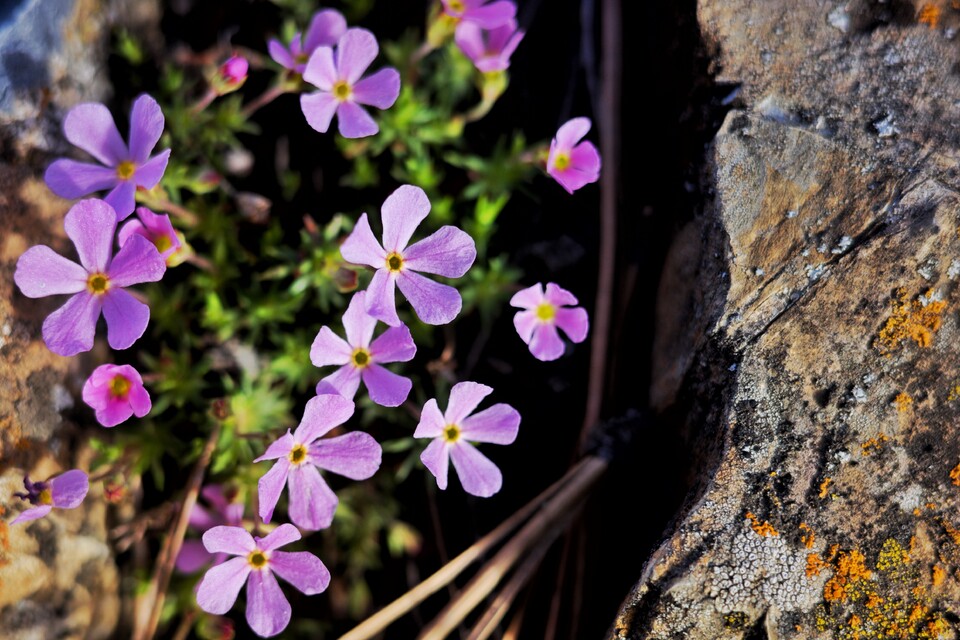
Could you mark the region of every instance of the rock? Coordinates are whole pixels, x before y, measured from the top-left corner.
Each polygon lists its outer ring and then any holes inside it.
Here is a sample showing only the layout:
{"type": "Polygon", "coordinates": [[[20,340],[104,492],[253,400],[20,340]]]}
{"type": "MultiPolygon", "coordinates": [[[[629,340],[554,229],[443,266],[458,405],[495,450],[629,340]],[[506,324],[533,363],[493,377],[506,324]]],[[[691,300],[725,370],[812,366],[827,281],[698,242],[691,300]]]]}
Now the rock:
{"type": "Polygon", "coordinates": [[[717,52],[718,80],[742,83],[740,108],[729,113],[714,142],[704,190],[715,195],[672,253],[676,282],[691,265],[678,256],[700,255],[684,301],[662,295],[656,359],[690,364],[654,378],[654,406],[688,406],[688,428],[702,456],[697,486],[624,604],[609,634],[610,638],[954,638],[960,593],[960,328],[957,311],[960,300],[960,190],[956,168],[960,145],[955,119],[960,92],[955,66],[960,57],[948,30],[960,21],[960,12],[943,3],[935,26],[921,20],[924,9],[905,2],[730,1],[700,0],[699,17],[704,36],[717,52]]]}

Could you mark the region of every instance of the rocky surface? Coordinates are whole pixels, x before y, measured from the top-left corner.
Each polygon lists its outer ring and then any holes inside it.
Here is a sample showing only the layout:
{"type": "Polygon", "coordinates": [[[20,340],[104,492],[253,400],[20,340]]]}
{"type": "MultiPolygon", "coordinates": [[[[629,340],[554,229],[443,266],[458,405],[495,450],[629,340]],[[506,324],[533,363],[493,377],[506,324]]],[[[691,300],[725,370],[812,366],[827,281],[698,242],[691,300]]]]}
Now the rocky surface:
{"type": "Polygon", "coordinates": [[[956,638],[960,619],[960,205],[960,73],[960,9],[949,2],[700,0],[698,11],[703,37],[714,52],[718,81],[738,86],[733,106],[714,142],[704,183],[712,197],[702,216],[678,237],[663,285],[652,404],[662,410],[687,407],[689,431],[703,457],[695,491],[624,604],[609,636],[613,638],[687,639],[756,638],[956,638]]]}

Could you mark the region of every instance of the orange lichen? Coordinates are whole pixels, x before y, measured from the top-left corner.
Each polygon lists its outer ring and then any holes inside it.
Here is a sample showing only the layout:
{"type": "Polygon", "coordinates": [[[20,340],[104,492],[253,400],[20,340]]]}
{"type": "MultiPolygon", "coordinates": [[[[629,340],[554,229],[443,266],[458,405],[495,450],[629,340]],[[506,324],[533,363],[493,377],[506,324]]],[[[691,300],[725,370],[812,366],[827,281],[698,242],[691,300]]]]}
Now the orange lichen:
{"type": "Polygon", "coordinates": [[[815,534],[811,527],[801,521],[799,528],[803,533],[801,533],[801,541],[807,549],[811,549],[813,547],[815,540],[815,534]]]}
{"type": "Polygon", "coordinates": [[[945,569],[938,564],[935,564],[932,569],[932,583],[934,587],[939,587],[945,582],[946,578],[946,573],[945,569]]]}
{"type": "Polygon", "coordinates": [[[875,593],[873,593],[868,596],[865,606],[869,609],[875,609],[883,603],[883,599],[875,593]]]}
{"type": "Polygon", "coordinates": [[[818,576],[823,570],[830,567],[830,563],[825,561],[816,553],[807,554],[805,573],[806,577],[810,578],[818,576]]]}
{"type": "Polygon", "coordinates": [[[826,477],[819,486],[819,498],[822,499],[826,498],[829,492],[829,487],[832,482],[832,477],[826,477]]]}
{"type": "Polygon", "coordinates": [[[932,3],[927,3],[921,6],[917,19],[919,23],[926,24],[931,28],[936,28],[939,24],[941,16],[941,9],[936,5],[932,3]]]}
{"type": "Polygon", "coordinates": [[[899,414],[900,413],[904,413],[908,411],[913,402],[913,400],[911,396],[905,392],[900,392],[895,398],[893,402],[899,414]]]}
{"type": "Polygon", "coordinates": [[[949,472],[949,476],[951,480],[952,484],[957,485],[955,486],[960,486],[960,464],[959,464],[949,472]]]}
{"type": "Polygon", "coordinates": [[[750,512],[747,512],[745,517],[751,521],[751,527],[755,533],[763,537],[774,536],[778,536],[779,532],[767,521],[760,523],[759,518],[750,512]]]}
{"type": "Polygon", "coordinates": [[[850,551],[841,551],[835,566],[833,577],[829,579],[823,588],[823,599],[829,602],[842,602],[849,597],[854,586],[858,581],[869,580],[872,575],[866,564],[866,557],[854,548],[850,551]]]}
{"type": "Polygon", "coordinates": [[[910,302],[906,288],[897,288],[892,303],[893,310],[874,342],[875,347],[883,356],[890,356],[901,344],[904,340],[911,339],[924,349],[932,344],[933,334],[938,331],[942,323],[942,315],[946,307],[946,301],[935,300],[931,290],[924,295],[925,305],[919,298],[910,302]]]}
{"type": "Polygon", "coordinates": [[[878,452],[882,450],[883,446],[890,438],[884,434],[880,434],[878,437],[870,439],[861,444],[862,454],[864,456],[870,456],[874,451],[878,452]]]}
{"type": "Polygon", "coordinates": [[[848,621],[851,628],[859,628],[862,624],[862,620],[857,614],[853,614],[848,621]]]}

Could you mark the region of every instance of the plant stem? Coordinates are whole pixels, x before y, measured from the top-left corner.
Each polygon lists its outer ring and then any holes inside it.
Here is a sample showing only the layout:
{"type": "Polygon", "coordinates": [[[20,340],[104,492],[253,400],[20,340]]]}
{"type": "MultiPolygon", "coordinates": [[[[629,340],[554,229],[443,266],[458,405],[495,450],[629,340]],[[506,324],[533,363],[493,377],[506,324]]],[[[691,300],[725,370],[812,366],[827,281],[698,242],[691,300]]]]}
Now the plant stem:
{"type": "Polygon", "coordinates": [[[245,118],[249,118],[258,110],[280,96],[288,91],[280,84],[276,84],[255,99],[244,106],[241,113],[245,118]]]}

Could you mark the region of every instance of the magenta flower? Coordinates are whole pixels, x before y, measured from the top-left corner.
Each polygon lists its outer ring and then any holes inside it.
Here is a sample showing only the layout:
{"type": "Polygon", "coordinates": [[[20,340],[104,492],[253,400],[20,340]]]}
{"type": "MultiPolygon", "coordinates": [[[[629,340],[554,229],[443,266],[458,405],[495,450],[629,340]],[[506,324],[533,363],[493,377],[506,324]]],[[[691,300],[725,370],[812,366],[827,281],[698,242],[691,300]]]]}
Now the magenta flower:
{"type": "Polygon", "coordinates": [[[475,448],[469,441],[498,444],[510,444],[516,439],[521,418],[520,414],[510,405],[500,403],[473,415],[473,412],[483,399],[493,391],[491,387],[473,382],[460,382],[451,389],[447,410],[441,414],[435,399],[428,400],[423,408],[420,421],[413,436],[419,438],[434,438],[421,455],[421,460],[436,478],[438,486],[442,491],[447,488],[448,466],[451,458],[464,490],[468,493],[481,497],[490,497],[499,491],[502,485],[502,476],[497,466],[475,448]]]}
{"type": "Polygon", "coordinates": [[[416,346],[408,328],[404,325],[389,328],[376,339],[371,342],[377,320],[364,311],[365,291],[355,293],[342,317],[347,340],[342,339],[326,326],[321,328],[313,343],[310,353],[311,360],[315,366],[341,365],[339,369],[321,380],[317,386],[317,394],[335,393],[352,400],[362,380],[367,388],[371,399],[380,406],[397,407],[405,401],[412,387],[410,379],[391,372],[384,368],[380,363],[405,362],[410,360],[416,355],[416,346]]]}
{"type": "Polygon", "coordinates": [[[418,187],[404,184],[387,197],[382,208],[383,246],[374,238],[366,213],[362,214],[350,236],[341,244],[341,255],[349,262],[368,265],[376,269],[365,298],[366,313],[391,326],[401,326],[395,303],[395,286],[399,288],[424,324],[441,325],[451,322],[461,310],[462,302],[459,292],[453,287],[430,280],[416,273],[421,272],[452,278],[462,277],[472,265],[476,257],[475,243],[469,235],[456,227],[445,226],[426,238],[407,246],[416,228],[428,216],[431,206],[424,191],[418,187]]]}
{"type": "Polygon", "coordinates": [[[574,295],[553,283],[547,283],[545,295],[542,286],[538,283],[515,294],[510,301],[511,306],[522,308],[514,317],[514,325],[520,337],[529,347],[532,354],[541,361],[554,361],[563,354],[565,348],[558,331],[558,326],[575,344],[585,340],[589,326],[588,313],[581,307],[569,308],[570,305],[575,305],[579,302],[574,295]]]}
{"type": "Polygon", "coordinates": [[[551,144],[547,161],[547,173],[571,194],[576,190],[599,179],[601,159],[596,147],[588,141],[578,143],[591,128],[591,121],[587,118],[573,118],[561,126],[551,144]]]}
{"type": "Polygon", "coordinates": [[[444,14],[455,21],[462,23],[473,23],[484,29],[494,29],[515,18],[516,12],[516,5],[508,0],[500,0],[493,2],[486,0],[442,0],[444,14]]]}
{"type": "MultiPolygon", "coordinates": [[[[198,531],[205,531],[215,526],[226,525],[239,527],[243,523],[244,503],[228,499],[221,485],[213,484],[204,487],[201,491],[201,495],[210,507],[209,509],[195,503],[190,513],[188,524],[189,528],[198,531]]],[[[212,554],[207,551],[202,541],[197,539],[188,539],[183,542],[175,563],[177,570],[184,573],[192,573],[210,564],[219,565],[229,557],[224,553],[212,554]]]]}
{"type": "Polygon", "coordinates": [[[19,522],[36,520],[46,515],[55,507],[65,509],[71,509],[80,505],[86,496],[89,486],[87,474],[80,470],[74,469],[63,473],[44,482],[31,482],[28,477],[24,478],[26,493],[14,493],[15,496],[28,501],[34,506],[20,513],[10,524],[15,524],[19,522]]]}
{"type": "Polygon", "coordinates": [[[223,63],[222,63],[219,69],[219,75],[225,82],[231,85],[241,85],[247,78],[249,67],[248,62],[242,55],[234,54],[223,63]]]}
{"type": "Polygon", "coordinates": [[[317,467],[356,480],[370,478],[380,466],[382,453],[380,445],[367,433],[353,432],[330,438],[318,440],[324,435],[351,417],[354,411],[354,403],[349,399],[332,394],[316,396],[307,402],[302,420],[293,435],[289,431],[268,447],[267,451],[253,462],[276,459],[276,463],[259,481],[259,515],[268,524],[286,482],[289,492],[289,515],[292,522],[302,529],[317,530],[329,527],[339,500],[318,472],[317,467]]]}
{"type": "Polygon", "coordinates": [[[144,387],[140,374],[131,365],[119,365],[105,364],[96,368],[83,386],[82,395],[84,402],[95,410],[96,419],[105,427],[112,427],[123,422],[134,414],[139,418],[148,414],[152,406],[149,394],[144,387]]]}
{"type": "Polygon", "coordinates": [[[169,216],[156,214],[146,207],[137,207],[136,212],[138,220],[130,220],[121,227],[118,233],[118,241],[121,248],[132,235],[139,235],[152,242],[168,266],[173,266],[179,262],[178,253],[182,246],[181,242],[170,220],[169,216]]]}
{"type": "Polygon", "coordinates": [[[129,348],[145,331],[149,318],[149,307],[124,290],[129,285],[160,280],[167,267],[154,245],[140,236],[131,237],[115,256],[111,256],[117,218],[114,209],[103,200],[89,199],[78,202],[66,214],[64,222],[66,233],[77,248],[81,266],[61,256],[45,245],[32,246],[18,259],[14,280],[25,296],[35,298],[58,294],[74,294],[68,301],[45,319],[42,330],[44,340],[50,350],[62,356],[70,356],[92,349],[97,322],[102,311],[107,324],[107,337],[110,347],[117,350],[129,348]]]}
{"type": "Polygon", "coordinates": [[[346,30],[347,26],[346,20],[340,12],[332,9],[326,9],[316,12],[313,17],[304,38],[299,32],[295,34],[290,43],[289,47],[284,47],[277,39],[271,39],[268,43],[268,50],[272,59],[285,68],[302,74],[311,55],[319,46],[334,47],[346,30]]]}
{"type": "Polygon", "coordinates": [[[475,65],[480,72],[487,73],[506,70],[510,65],[510,58],[525,35],[524,31],[517,29],[517,24],[515,20],[511,19],[498,27],[485,31],[473,22],[464,22],[457,26],[455,37],[455,41],[463,52],[475,65]]]}
{"type": "Polygon", "coordinates": [[[318,87],[320,91],[301,95],[301,107],[308,123],[316,130],[323,133],[327,131],[334,115],[338,115],[338,126],[340,134],[347,138],[358,138],[376,134],[379,130],[378,125],[361,105],[368,105],[383,109],[391,107],[399,96],[400,86],[400,76],[398,70],[388,67],[362,79],[362,75],[377,56],[379,49],[376,39],[372,33],[364,29],[353,28],[348,30],[340,37],[336,51],[328,46],[317,47],[311,55],[303,72],[303,79],[318,87]]]}
{"type": "Polygon", "coordinates": [[[90,154],[104,166],[64,159],[55,160],[45,172],[45,181],[52,191],[62,197],[70,199],[82,197],[101,190],[111,189],[105,199],[115,210],[120,221],[134,211],[136,187],[151,189],[162,179],[170,153],[169,148],[150,158],[150,153],[159,140],[164,128],[164,117],[158,104],[150,95],[143,94],[134,101],[131,113],[129,146],[123,142],[112,116],[105,105],[97,103],[82,103],[72,108],[65,117],[63,126],[66,139],[90,154]]]}
{"type": "Polygon", "coordinates": [[[277,549],[301,538],[299,531],[292,524],[283,524],[263,538],[254,537],[241,527],[227,526],[215,526],[204,533],[202,538],[206,551],[237,556],[209,569],[197,587],[197,603],[204,611],[217,615],[225,614],[233,607],[240,590],[246,585],[246,619],[251,629],[262,637],[274,636],[287,627],[291,617],[291,608],[275,577],[275,573],[306,595],[321,593],[329,584],[331,574],[319,558],[308,552],[282,552],[277,549]]]}

